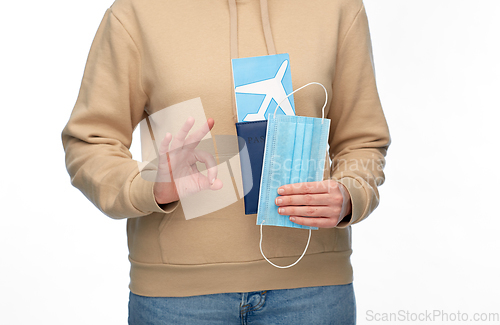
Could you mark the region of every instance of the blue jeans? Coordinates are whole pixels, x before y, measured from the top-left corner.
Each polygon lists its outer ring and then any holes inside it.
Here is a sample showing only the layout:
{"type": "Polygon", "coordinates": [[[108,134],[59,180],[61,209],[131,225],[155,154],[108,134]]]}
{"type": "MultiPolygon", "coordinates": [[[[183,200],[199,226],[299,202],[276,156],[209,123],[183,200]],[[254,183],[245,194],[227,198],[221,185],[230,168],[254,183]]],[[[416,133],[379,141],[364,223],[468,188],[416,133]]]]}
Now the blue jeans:
{"type": "Polygon", "coordinates": [[[299,324],[303,325],[308,324],[329,324],[350,325],[356,323],[356,307],[353,287],[352,283],[346,285],[324,286],[293,289],[263,291],[243,293],[227,293],[186,297],[146,297],[130,293],[129,302],[129,325],[183,324],[299,324]]]}

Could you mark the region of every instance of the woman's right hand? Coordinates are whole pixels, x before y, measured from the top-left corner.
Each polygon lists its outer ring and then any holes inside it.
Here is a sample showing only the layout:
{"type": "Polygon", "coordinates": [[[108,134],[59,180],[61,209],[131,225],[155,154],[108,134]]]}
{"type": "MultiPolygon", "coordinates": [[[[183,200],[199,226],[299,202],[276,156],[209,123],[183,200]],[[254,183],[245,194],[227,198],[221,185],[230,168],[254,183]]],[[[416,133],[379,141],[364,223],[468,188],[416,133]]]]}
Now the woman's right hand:
{"type": "Polygon", "coordinates": [[[159,150],[159,159],[158,170],[154,186],[154,195],[158,204],[164,204],[173,202],[191,194],[207,189],[216,190],[221,189],[223,185],[221,180],[217,178],[217,165],[213,156],[208,152],[196,149],[199,143],[208,132],[213,128],[214,120],[210,118],[200,129],[188,136],[188,134],[194,124],[194,118],[189,117],[181,129],[173,139],[171,133],[167,133],[161,143],[159,150]],[[203,175],[198,169],[196,165],[197,161],[205,164],[207,171],[207,176],[203,175]]]}

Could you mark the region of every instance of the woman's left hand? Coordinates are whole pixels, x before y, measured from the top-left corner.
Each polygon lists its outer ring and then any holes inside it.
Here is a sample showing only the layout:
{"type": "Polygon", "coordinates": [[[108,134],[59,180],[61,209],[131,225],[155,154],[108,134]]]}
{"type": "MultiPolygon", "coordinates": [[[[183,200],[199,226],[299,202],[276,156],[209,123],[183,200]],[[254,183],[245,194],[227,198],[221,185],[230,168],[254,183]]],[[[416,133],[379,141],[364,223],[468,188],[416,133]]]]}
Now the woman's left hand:
{"type": "Polygon", "coordinates": [[[331,228],[336,227],[343,218],[351,213],[351,202],[349,193],[342,184],[332,180],[323,180],[325,181],[298,183],[285,185],[278,188],[278,196],[275,203],[279,207],[277,212],[281,215],[290,215],[290,220],[295,223],[300,225],[324,228],[331,228]]]}

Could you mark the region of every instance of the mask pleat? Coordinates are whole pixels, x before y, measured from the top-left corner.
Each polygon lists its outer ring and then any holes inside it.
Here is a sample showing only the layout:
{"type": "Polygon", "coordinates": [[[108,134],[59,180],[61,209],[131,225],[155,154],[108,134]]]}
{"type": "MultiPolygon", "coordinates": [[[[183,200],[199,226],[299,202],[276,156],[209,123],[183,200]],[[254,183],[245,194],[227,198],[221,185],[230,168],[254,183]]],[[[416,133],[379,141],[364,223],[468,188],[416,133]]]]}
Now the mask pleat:
{"type": "MultiPolygon", "coordinates": [[[[321,179],[323,175],[324,163],[325,163],[326,141],[313,141],[311,149],[311,156],[316,158],[310,160],[309,167],[309,175],[310,179],[321,179]]],[[[321,123],[321,119],[313,119],[314,127],[313,139],[325,139],[328,135],[324,133],[329,131],[329,124],[325,123],[321,123]]]]}
{"type": "MultiPolygon", "coordinates": [[[[272,184],[271,188],[277,198],[277,188],[286,184],[290,184],[291,171],[293,158],[293,152],[295,145],[296,124],[296,119],[285,116],[281,116],[276,119],[279,124],[280,133],[278,131],[275,138],[276,144],[275,158],[281,162],[274,165],[274,172],[273,179],[270,180],[272,184]]],[[[273,201],[269,208],[268,215],[276,218],[279,226],[289,226],[290,222],[288,217],[279,215],[277,212],[277,207],[273,201]]]]}
{"type": "Polygon", "coordinates": [[[305,119],[304,142],[304,146],[302,154],[301,169],[300,176],[301,182],[309,182],[311,179],[309,175],[309,163],[311,159],[311,147],[313,140],[313,121],[310,119],[305,119]]]}
{"type": "Polygon", "coordinates": [[[319,142],[318,157],[321,157],[320,158],[317,165],[315,179],[322,179],[323,177],[325,163],[327,155],[326,151],[328,143],[327,142],[330,130],[330,124],[325,122],[323,123],[322,124],[320,120],[318,124],[321,124],[321,134],[318,136],[322,139],[326,139],[326,141],[319,142]]]}
{"type": "Polygon", "coordinates": [[[297,120],[295,138],[295,144],[293,152],[293,161],[292,165],[290,182],[291,184],[296,183],[302,182],[301,178],[300,180],[301,168],[302,154],[304,146],[304,134],[305,128],[304,119],[298,116],[297,120]]]}

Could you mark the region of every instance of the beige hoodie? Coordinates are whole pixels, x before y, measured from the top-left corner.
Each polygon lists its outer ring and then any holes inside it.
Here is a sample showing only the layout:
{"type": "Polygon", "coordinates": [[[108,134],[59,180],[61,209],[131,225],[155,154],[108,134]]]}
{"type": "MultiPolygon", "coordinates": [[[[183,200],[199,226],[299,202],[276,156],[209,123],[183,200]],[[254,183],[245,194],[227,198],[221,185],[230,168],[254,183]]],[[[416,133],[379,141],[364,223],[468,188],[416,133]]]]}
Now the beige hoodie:
{"type": "MultiPolygon", "coordinates": [[[[314,80],[327,86],[330,99],[326,108],[331,127],[329,142],[332,165],[330,176],[346,186],[352,198],[352,214],[335,228],[314,230],[306,256],[295,266],[288,269],[275,269],[264,260],[259,251],[259,231],[255,215],[244,215],[243,198],[219,210],[191,220],[185,220],[182,204],[176,202],[160,207],[153,197],[153,183],[140,175],[138,165],[129,152],[134,129],[145,116],[145,111],[152,114],[172,105],[200,97],[206,116],[216,120],[211,136],[236,134],[232,110],[232,86],[230,56],[230,17],[228,3],[224,0],[198,1],[158,0],[117,0],[105,13],[90,50],[78,98],[68,123],[62,133],[67,167],[73,185],[78,188],[105,214],[116,219],[126,218],[131,267],[130,291],[144,296],[184,296],[226,292],[242,292],[351,283],[352,279],[351,256],[351,225],[365,219],[379,203],[378,186],[384,182],[383,168],[390,137],[376,88],[366,13],[361,0],[270,0],[268,6],[269,19],[277,53],[289,53],[294,89],[314,80]]],[[[239,57],[268,55],[262,24],[260,3],[255,0],[239,0],[237,4],[239,57]]],[[[276,264],[285,265],[293,263],[304,249],[308,234],[307,230],[276,227],[265,227],[265,254],[276,264]]],[[[324,95],[320,88],[297,92],[294,96],[297,115],[320,117],[324,95]]]]}

